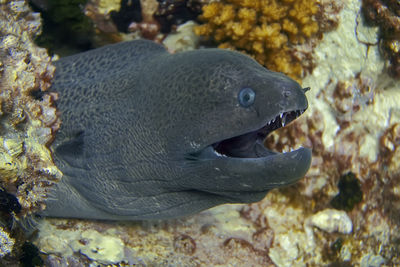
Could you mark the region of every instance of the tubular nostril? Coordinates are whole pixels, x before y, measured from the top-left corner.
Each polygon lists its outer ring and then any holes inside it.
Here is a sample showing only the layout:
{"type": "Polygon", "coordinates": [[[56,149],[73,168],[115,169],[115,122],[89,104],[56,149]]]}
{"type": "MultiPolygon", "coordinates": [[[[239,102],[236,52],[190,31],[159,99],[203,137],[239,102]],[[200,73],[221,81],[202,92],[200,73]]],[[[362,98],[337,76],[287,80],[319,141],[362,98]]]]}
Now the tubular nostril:
{"type": "Polygon", "coordinates": [[[305,93],[310,90],[310,87],[305,87],[307,88],[303,88],[303,92],[305,93]]]}

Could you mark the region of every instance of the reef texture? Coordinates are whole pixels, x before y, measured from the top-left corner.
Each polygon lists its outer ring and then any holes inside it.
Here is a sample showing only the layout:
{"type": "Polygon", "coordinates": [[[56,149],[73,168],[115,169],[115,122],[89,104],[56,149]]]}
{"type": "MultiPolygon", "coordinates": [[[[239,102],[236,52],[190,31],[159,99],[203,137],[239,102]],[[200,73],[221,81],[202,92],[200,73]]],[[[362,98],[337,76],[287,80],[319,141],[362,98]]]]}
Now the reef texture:
{"type": "MultiPolygon", "coordinates": [[[[303,86],[312,88],[308,93],[309,108],[304,115],[290,125],[271,134],[265,144],[272,149],[281,151],[302,145],[314,148],[312,166],[306,177],[292,187],[272,191],[260,202],[248,205],[223,205],[187,218],[163,222],[119,223],[56,219],[44,219],[39,226],[39,233],[34,242],[43,254],[44,266],[104,266],[112,263],[121,266],[364,266],[400,266],[400,113],[398,105],[400,98],[400,85],[384,73],[385,63],[379,55],[379,32],[358,20],[361,4],[359,0],[345,0],[343,5],[336,30],[325,34],[312,51],[315,66],[311,74],[304,77],[303,86]],[[360,37],[369,42],[360,41],[360,37]]],[[[4,151],[1,155],[21,163],[11,164],[2,160],[1,178],[4,190],[0,197],[8,200],[6,210],[15,210],[14,200],[9,194],[17,194],[23,211],[29,210],[28,200],[33,199],[36,204],[54,178],[45,169],[57,170],[46,160],[50,158],[45,145],[50,141],[50,134],[59,124],[50,105],[52,95],[42,95],[37,91],[46,89],[53,70],[44,51],[29,44],[29,36],[40,28],[37,17],[28,12],[17,12],[14,6],[3,0],[1,18],[2,33],[11,28],[16,34],[2,39],[1,48],[22,39],[18,53],[1,53],[2,134],[4,151]],[[12,61],[27,52],[26,44],[32,54],[28,59],[12,61]],[[41,149],[35,162],[31,156],[33,147],[41,149]],[[38,106],[47,112],[33,113],[30,107],[38,106]],[[13,87],[6,77],[15,77],[17,82],[13,87]],[[22,107],[24,119],[19,119],[17,107],[22,107]],[[30,166],[30,176],[26,176],[26,169],[18,166],[30,166]],[[17,139],[20,146],[4,141],[17,139]],[[32,181],[45,181],[40,188],[32,181]],[[11,14],[20,14],[18,20],[11,14]],[[29,28],[22,28],[16,21],[29,28]],[[33,32],[32,25],[38,25],[33,32]],[[28,186],[29,190],[19,191],[28,186]]],[[[1,243],[13,242],[3,231],[1,243]]],[[[250,4],[254,1],[241,1],[250,4]]]]}
{"type": "Polygon", "coordinates": [[[313,51],[315,69],[303,79],[303,86],[312,88],[307,94],[310,106],[303,116],[290,125],[271,134],[266,141],[267,146],[276,151],[288,150],[302,145],[314,148],[312,167],[304,179],[289,188],[271,191],[263,201],[248,205],[223,205],[187,218],[163,222],[117,223],[71,220],[47,219],[40,224],[39,235],[35,242],[43,253],[47,254],[45,264],[52,266],[72,264],[78,266],[117,264],[121,266],[363,266],[400,266],[400,112],[398,106],[400,99],[400,85],[383,72],[385,63],[380,57],[378,45],[368,45],[359,40],[360,35],[370,43],[377,43],[379,33],[358,20],[361,4],[359,0],[347,0],[339,14],[339,22],[336,30],[325,34],[313,51]]]}
{"type": "Polygon", "coordinates": [[[53,163],[48,146],[60,125],[60,121],[53,106],[56,95],[51,93],[43,94],[49,87],[55,68],[51,65],[51,61],[45,49],[35,46],[32,39],[40,33],[40,16],[36,13],[32,13],[25,1],[8,1],[2,0],[0,4],[0,138],[0,196],[1,202],[0,212],[2,212],[0,223],[5,224],[5,220],[10,217],[21,218],[27,214],[44,208],[43,201],[50,186],[61,178],[61,173],[53,163]]]}
{"type": "Polygon", "coordinates": [[[379,44],[381,47],[381,51],[384,57],[388,60],[387,65],[389,73],[394,77],[398,79],[400,78],[400,2],[395,0],[362,0],[362,13],[364,17],[369,25],[379,26],[380,31],[379,34],[379,44]]]}
{"type": "Polygon", "coordinates": [[[321,3],[315,0],[302,0],[298,1],[288,0],[279,1],[273,0],[219,0],[203,6],[203,12],[199,18],[206,23],[195,29],[196,34],[203,36],[218,43],[220,48],[230,48],[243,51],[254,57],[257,61],[272,70],[282,72],[298,80],[312,69],[312,61],[310,57],[310,52],[315,42],[323,33],[333,28],[336,23],[329,14],[337,13],[340,9],[334,6],[334,2],[321,3]]]}
{"type": "MultiPolygon", "coordinates": [[[[319,254],[324,263],[338,263],[353,266],[396,266],[400,264],[400,234],[399,230],[400,204],[400,134],[399,130],[400,114],[397,103],[400,99],[400,84],[388,77],[384,71],[384,63],[379,54],[379,46],[367,44],[359,41],[359,33],[363,34],[364,39],[377,44],[379,34],[357,20],[360,5],[359,1],[347,1],[341,13],[341,22],[335,32],[326,34],[314,53],[316,67],[312,74],[303,79],[303,85],[312,87],[308,95],[310,109],[305,116],[288,127],[273,133],[267,140],[267,145],[279,150],[286,150],[299,143],[313,147],[313,161],[312,166],[305,179],[301,181],[295,189],[298,202],[310,212],[314,213],[329,206],[346,211],[353,224],[352,234],[344,235],[333,234],[327,235],[317,231],[315,242],[319,247],[312,253],[319,254]]],[[[294,194],[290,189],[287,193],[294,194]]]]}
{"type": "Polygon", "coordinates": [[[194,32],[194,28],[198,25],[193,21],[189,21],[185,23],[178,26],[177,27],[175,32],[168,35],[161,43],[172,53],[185,51],[195,49],[198,47],[199,41],[199,37],[194,32]]]}
{"type": "Polygon", "coordinates": [[[88,0],[30,0],[29,3],[35,12],[40,12],[43,21],[41,33],[34,39],[39,46],[47,48],[50,54],[67,55],[85,51],[94,48],[93,40],[94,36],[94,29],[92,21],[85,15],[83,8],[88,0]]]}
{"type": "Polygon", "coordinates": [[[85,14],[92,20],[95,27],[96,33],[94,42],[96,46],[127,40],[143,38],[152,40],[156,42],[162,43],[172,52],[182,51],[197,48],[199,41],[199,37],[194,33],[193,29],[197,24],[192,20],[188,21],[189,18],[195,18],[200,13],[202,4],[209,1],[203,0],[182,0],[174,1],[168,0],[164,1],[150,0],[133,1],[107,0],[89,0],[85,8],[85,14]]]}
{"type": "Polygon", "coordinates": [[[94,42],[99,46],[110,43],[141,38],[156,40],[160,30],[160,26],[153,17],[158,7],[158,3],[157,0],[138,0],[132,1],[122,0],[89,0],[85,7],[85,14],[92,20],[95,27],[96,34],[94,42]]]}
{"type": "Polygon", "coordinates": [[[0,229],[0,258],[10,253],[11,253],[12,250],[15,242],[15,240],[10,237],[7,231],[5,231],[1,226],[0,229]]]}
{"type": "Polygon", "coordinates": [[[159,22],[161,33],[168,33],[172,30],[176,28],[176,26],[180,25],[190,20],[195,20],[202,11],[202,5],[205,0],[158,0],[159,3],[158,8],[153,17],[159,22]]]}

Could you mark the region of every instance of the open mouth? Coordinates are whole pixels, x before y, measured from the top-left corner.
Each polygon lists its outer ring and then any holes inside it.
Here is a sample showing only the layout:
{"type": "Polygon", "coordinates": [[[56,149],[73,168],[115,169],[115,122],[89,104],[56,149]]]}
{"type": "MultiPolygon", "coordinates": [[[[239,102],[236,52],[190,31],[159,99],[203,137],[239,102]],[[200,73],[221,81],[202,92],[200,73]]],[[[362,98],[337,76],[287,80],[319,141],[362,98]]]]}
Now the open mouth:
{"type": "Polygon", "coordinates": [[[278,115],[274,118],[266,123],[266,125],[258,130],[254,131],[227,139],[218,142],[211,145],[218,156],[234,157],[239,158],[255,158],[264,157],[270,155],[276,154],[276,152],[271,151],[264,147],[263,143],[268,134],[275,130],[285,126],[292,121],[300,116],[306,110],[305,109],[301,110],[296,110],[292,111],[284,112],[278,115]]]}

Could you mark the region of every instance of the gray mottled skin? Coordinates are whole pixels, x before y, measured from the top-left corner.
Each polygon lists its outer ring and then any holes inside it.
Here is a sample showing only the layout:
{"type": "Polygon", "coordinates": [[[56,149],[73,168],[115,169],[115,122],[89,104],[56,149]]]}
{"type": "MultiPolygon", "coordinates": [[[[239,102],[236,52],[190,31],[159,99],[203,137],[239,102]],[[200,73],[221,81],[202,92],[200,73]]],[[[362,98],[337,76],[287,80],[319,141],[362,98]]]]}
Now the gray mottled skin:
{"type": "Polygon", "coordinates": [[[250,58],[235,52],[216,49],[204,49],[171,55],[161,46],[149,41],[141,40],[116,44],[61,59],[56,62],[56,73],[52,90],[59,92],[58,107],[62,115],[62,126],[52,147],[57,165],[64,174],[62,180],[50,194],[44,216],[115,220],[160,219],[176,217],[194,213],[224,203],[247,203],[261,200],[270,189],[293,183],[305,175],[311,160],[310,150],[304,148],[288,153],[265,152],[264,156],[234,157],[218,156],[209,145],[216,142],[259,129],[282,112],[307,108],[307,100],[301,87],[294,81],[281,74],[269,71],[250,58]],[[246,109],[238,104],[238,92],[245,87],[252,88],[256,94],[255,103],[246,109]]]}

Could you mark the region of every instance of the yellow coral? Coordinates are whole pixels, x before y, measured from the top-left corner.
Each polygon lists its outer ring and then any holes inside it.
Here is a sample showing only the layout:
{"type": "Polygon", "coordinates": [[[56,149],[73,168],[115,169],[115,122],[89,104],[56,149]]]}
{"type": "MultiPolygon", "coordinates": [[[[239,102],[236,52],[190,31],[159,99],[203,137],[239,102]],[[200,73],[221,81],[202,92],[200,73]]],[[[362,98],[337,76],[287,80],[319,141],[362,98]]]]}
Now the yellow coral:
{"type": "Polygon", "coordinates": [[[308,38],[312,37],[318,32],[319,28],[314,18],[319,9],[317,4],[317,0],[284,0],[280,1],[276,0],[219,0],[211,3],[203,7],[203,14],[199,17],[206,23],[195,28],[196,34],[210,38],[220,43],[219,48],[230,48],[243,51],[251,55],[262,64],[276,71],[284,72],[294,78],[299,80],[303,74],[300,60],[293,55],[291,47],[296,44],[302,43],[308,38]]]}

